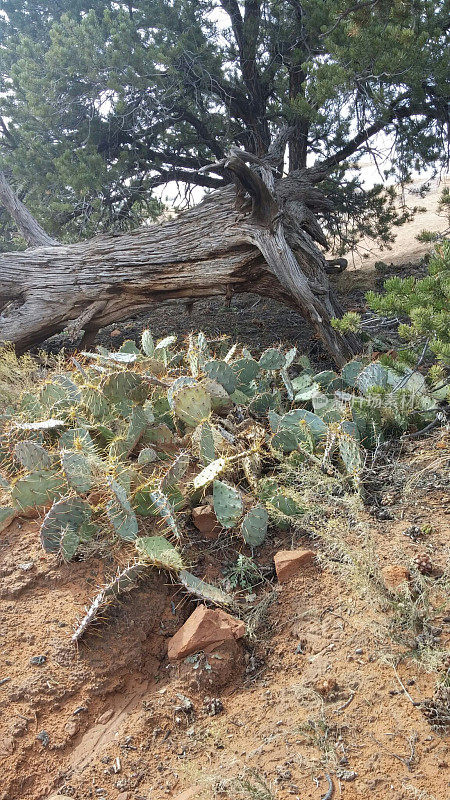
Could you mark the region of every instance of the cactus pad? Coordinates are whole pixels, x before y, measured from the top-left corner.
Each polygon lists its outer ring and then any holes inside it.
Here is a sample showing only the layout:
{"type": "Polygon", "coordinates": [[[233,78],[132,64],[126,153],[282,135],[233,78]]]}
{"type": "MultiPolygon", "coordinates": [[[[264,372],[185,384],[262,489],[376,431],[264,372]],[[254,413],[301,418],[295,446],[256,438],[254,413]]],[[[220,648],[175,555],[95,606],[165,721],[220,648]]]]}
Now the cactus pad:
{"type": "Polygon", "coordinates": [[[174,396],[173,402],[175,415],[189,427],[196,427],[199,423],[208,418],[211,412],[211,399],[209,394],[199,385],[193,386],[185,386],[178,390],[174,396]]]}
{"type": "Polygon", "coordinates": [[[267,533],[268,521],[269,517],[265,508],[261,506],[257,506],[249,511],[244,518],[241,527],[241,532],[245,542],[252,547],[257,547],[265,540],[267,533]]]}
{"type": "Polygon", "coordinates": [[[168,540],[161,536],[151,536],[146,537],[141,537],[135,540],[135,545],[141,560],[147,562],[152,566],[170,571],[178,572],[183,569],[183,561],[180,553],[168,540]]]}
{"type": "Polygon", "coordinates": [[[241,495],[235,488],[219,480],[215,480],[213,486],[213,495],[214,511],[220,524],[225,528],[229,529],[235,527],[243,512],[243,503],[241,495]]]}

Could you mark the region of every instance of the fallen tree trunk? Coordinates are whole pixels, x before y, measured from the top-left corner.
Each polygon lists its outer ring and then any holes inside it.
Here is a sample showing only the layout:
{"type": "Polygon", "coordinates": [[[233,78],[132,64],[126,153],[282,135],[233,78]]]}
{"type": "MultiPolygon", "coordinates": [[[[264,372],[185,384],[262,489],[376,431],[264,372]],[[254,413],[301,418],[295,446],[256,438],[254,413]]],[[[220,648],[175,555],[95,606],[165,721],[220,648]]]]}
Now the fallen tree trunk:
{"type": "Polygon", "coordinates": [[[252,292],[279,300],[296,308],[311,325],[338,366],[360,349],[356,337],[343,337],[331,327],[330,318],[342,312],[330,293],[324,257],[312,239],[323,241],[323,235],[312,212],[328,201],[314,186],[311,171],[292,173],[274,187],[269,170],[260,170],[262,178],[234,153],[225,166],[235,176],[236,186],[230,185],[211,194],[200,204],[176,219],[160,225],[151,225],[125,234],[100,236],[85,242],[70,245],[52,244],[0,255],[0,342],[12,342],[20,352],[64,330],[74,335],[83,329],[91,339],[99,328],[151,308],[153,304],[171,298],[195,299],[217,295],[229,297],[238,292],[252,292]]]}

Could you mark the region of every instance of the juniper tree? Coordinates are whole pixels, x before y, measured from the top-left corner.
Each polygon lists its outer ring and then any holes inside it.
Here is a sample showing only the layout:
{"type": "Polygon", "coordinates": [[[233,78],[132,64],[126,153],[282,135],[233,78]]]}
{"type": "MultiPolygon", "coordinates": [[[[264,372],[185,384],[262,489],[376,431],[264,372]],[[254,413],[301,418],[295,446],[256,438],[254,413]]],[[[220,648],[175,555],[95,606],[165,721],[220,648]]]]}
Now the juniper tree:
{"type": "MultiPolygon", "coordinates": [[[[339,310],[328,289],[325,261],[314,243],[325,248],[334,237],[350,246],[360,233],[389,238],[396,218],[391,193],[362,187],[357,165],[362,154],[373,150],[377,134],[389,134],[392,148],[389,170],[402,180],[413,170],[445,162],[445,132],[449,122],[446,44],[446,7],[444,2],[369,0],[354,4],[337,0],[215,0],[133,0],[129,2],[4,0],[0,4],[2,73],[0,89],[1,165],[11,186],[52,238],[71,243],[99,232],[131,229],[158,212],[157,190],[174,180],[188,197],[193,188],[219,191],[214,209],[219,212],[223,197],[230,212],[231,184],[237,183],[240,218],[246,221],[232,247],[222,247],[222,256],[229,259],[245,243],[257,248],[271,277],[249,278],[250,252],[245,280],[231,261],[226,279],[216,281],[215,293],[259,283],[259,292],[275,293],[296,305],[315,327],[335,359],[346,348],[329,326],[329,317],[339,310]],[[263,240],[249,222],[288,241],[263,240]]],[[[88,292],[85,301],[97,303],[93,320],[102,325],[114,312],[99,313],[99,293],[88,292]]],[[[80,313],[79,302],[57,315],[59,330],[80,313]]],[[[0,304],[22,297],[12,278],[0,304]]],[[[1,219],[8,250],[14,245],[8,216],[1,219]]],[[[18,335],[0,320],[0,339],[18,335]]],[[[39,331],[28,324],[27,343],[39,331]]],[[[220,235],[220,215],[210,221],[220,235]]],[[[207,199],[207,212],[211,215],[215,200],[207,199]]],[[[155,289],[147,287],[147,303],[155,289]]]]}

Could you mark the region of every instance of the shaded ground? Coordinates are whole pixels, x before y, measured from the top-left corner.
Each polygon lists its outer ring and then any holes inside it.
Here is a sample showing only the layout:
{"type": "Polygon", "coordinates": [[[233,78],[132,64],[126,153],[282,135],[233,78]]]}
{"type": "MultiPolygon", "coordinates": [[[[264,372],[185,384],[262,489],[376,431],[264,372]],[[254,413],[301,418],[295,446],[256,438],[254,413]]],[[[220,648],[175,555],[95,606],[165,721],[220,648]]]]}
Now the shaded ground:
{"type": "MultiPolygon", "coordinates": [[[[0,680],[2,772],[0,800],[45,800],[53,787],[76,800],[163,800],[196,785],[205,797],[321,800],[328,789],[326,774],[333,780],[333,798],[443,800],[450,792],[448,737],[430,728],[418,703],[432,696],[450,644],[450,621],[442,575],[449,556],[449,516],[442,513],[448,493],[449,441],[439,432],[430,442],[407,441],[380,466],[369,487],[369,502],[392,518],[382,521],[363,509],[323,495],[314,478],[305,494],[311,512],[302,532],[273,533],[268,544],[255,558],[273,583],[262,582],[252,605],[260,611],[259,625],[234,662],[208,666],[205,660],[170,667],[166,657],[167,641],[193,607],[158,574],[126,598],[76,649],[68,641],[76,618],[114,567],[108,555],[66,565],[43,553],[38,543],[39,520],[18,520],[1,534],[0,563],[0,680]],[[414,556],[425,550],[433,561],[433,575],[409,594],[389,595],[380,578],[382,568],[393,564],[409,567],[414,556]],[[317,563],[290,583],[279,585],[269,576],[274,551],[304,545],[317,550],[317,563]],[[412,526],[429,526],[417,543],[403,533],[412,526]],[[210,697],[220,698],[224,710],[212,717],[210,697]],[[36,656],[45,656],[41,665],[30,662],[36,656]],[[193,706],[183,711],[186,696],[193,706]],[[266,786],[257,796],[258,781],[266,786]]],[[[206,542],[192,528],[188,547],[195,555],[199,574],[219,580],[230,553],[230,541],[206,542]]]]}

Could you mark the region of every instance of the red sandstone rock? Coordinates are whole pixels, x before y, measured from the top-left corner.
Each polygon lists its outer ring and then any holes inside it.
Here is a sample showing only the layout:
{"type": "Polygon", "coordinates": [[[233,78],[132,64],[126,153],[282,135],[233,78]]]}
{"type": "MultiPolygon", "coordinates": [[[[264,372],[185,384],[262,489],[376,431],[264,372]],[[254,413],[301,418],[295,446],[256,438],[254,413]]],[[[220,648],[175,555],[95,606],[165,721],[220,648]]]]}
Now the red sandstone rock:
{"type": "Polygon", "coordinates": [[[277,576],[279,582],[287,581],[297,575],[303,568],[311,565],[315,556],[314,550],[293,550],[291,551],[279,551],[275,554],[274,559],[277,576]]]}
{"type": "Polygon", "coordinates": [[[192,516],[193,522],[197,529],[207,537],[215,538],[221,530],[221,526],[217,519],[213,509],[210,505],[195,507],[192,512],[192,516]]]}
{"type": "Polygon", "coordinates": [[[238,639],[245,635],[245,624],[219,609],[210,609],[203,605],[199,605],[184,624],[168,642],[168,656],[171,661],[183,659],[187,656],[202,650],[207,651],[213,649],[222,642],[233,639],[238,639]]]}

